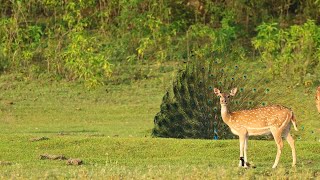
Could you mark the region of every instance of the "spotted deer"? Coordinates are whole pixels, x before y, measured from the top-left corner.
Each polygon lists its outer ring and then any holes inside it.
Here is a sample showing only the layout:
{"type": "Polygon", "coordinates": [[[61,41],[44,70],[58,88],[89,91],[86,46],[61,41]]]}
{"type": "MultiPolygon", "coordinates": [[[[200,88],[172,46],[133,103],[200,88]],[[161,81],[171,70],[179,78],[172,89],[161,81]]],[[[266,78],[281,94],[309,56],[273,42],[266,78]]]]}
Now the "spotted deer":
{"type": "Polygon", "coordinates": [[[320,85],[317,89],[316,96],[316,106],[318,110],[319,114],[320,112],[320,85]]]}
{"type": "Polygon", "coordinates": [[[214,88],[214,93],[220,97],[221,113],[222,118],[225,123],[229,126],[231,130],[234,134],[239,136],[240,146],[240,158],[239,167],[243,166],[247,168],[249,165],[247,157],[247,152],[248,140],[249,136],[272,134],[276,143],[277,147],[277,153],[275,161],[272,168],[276,168],[278,164],[283,146],[282,135],[287,140],[291,148],[293,161],[291,166],[295,166],[296,162],[296,153],[295,149],[294,140],[290,134],[291,122],[293,125],[295,130],[298,131],[296,124],[295,116],[291,110],[285,107],[277,105],[270,106],[247,110],[231,112],[228,109],[228,105],[230,97],[236,95],[237,88],[233,88],[230,93],[221,93],[219,89],[214,88]]]}

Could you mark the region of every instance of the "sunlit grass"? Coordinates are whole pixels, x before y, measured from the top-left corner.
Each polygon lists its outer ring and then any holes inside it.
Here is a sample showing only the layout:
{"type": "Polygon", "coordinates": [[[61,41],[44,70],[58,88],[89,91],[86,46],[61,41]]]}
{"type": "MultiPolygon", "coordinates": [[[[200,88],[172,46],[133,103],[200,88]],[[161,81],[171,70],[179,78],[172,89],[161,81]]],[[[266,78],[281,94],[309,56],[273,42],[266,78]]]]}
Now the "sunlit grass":
{"type": "Polygon", "coordinates": [[[319,162],[320,156],[320,147],[319,143],[302,141],[297,143],[298,161],[297,167],[291,168],[291,151],[288,145],[285,145],[278,169],[274,170],[271,168],[276,154],[276,147],[273,141],[259,141],[255,140],[249,141],[249,152],[248,150],[249,161],[254,164],[257,168],[245,170],[237,167],[238,161],[238,140],[215,141],[211,140],[192,140],[170,139],[140,138],[119,138],[99,136],[90,136],[90,133],[80,135],[50,135],[48,140],[33,142],[28,141],[33,135],[1,135],[1,160],[12,162],[12,165],[4,165],[0,166],[1,173],[3,177],[17,176],[34,178],[46,176],[55,177],[71,177],[75,178],[92,177],[105,177],[150,178],[188,178],[233,177],[248,177],[279,176],[284,178],[289,175],[299,177],[315,177],[319,175],[320,166],[319,162]],[[79,158],[83,160],[84,164],[80,166],[68,166],[65,161],[59,160],[40,160],[40,154],[62,154],[69,158],[79,158]]]}

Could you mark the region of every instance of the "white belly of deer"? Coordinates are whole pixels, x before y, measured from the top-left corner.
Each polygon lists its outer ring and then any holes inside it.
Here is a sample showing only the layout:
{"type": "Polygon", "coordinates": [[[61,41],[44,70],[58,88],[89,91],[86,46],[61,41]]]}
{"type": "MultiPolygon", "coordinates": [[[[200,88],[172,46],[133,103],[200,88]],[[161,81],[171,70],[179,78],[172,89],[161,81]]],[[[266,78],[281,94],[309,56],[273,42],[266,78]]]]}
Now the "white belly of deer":
{"type": "MultiPolygon", "coordinates": [[[[271,133],[269,125],[268,127],[258,128],[249,128],[245,127],[248,132],[248,135],[250,136],[254,135],[252,136],[257,135],[266,135],[271,133]]],[[[239,135],[239,134],[236,129],[231,128],[232,133],[236,134],[234,135],[239,135]]]]}
{"type": "Polygon", "coordinates": [[[256,135],[266,135],[271,133],[270,128],[271,127],[266,127],[264,128],[247,128],[248,134],[249,136],[256,135]]]}

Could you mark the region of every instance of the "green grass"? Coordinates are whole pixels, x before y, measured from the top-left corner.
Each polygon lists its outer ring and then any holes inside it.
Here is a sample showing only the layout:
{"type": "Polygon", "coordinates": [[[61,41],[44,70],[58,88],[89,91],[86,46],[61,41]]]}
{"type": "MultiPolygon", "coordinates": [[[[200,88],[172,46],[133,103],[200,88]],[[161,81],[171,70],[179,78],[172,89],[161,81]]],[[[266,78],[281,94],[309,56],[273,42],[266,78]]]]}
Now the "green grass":
{"type": "Polygon", "coordinates": [[[39,80],[32,82],[18,79],[11,75],[0,75],[0,162],[8,161],[12,164],[0,163],[0,179],[6,179],[10,178],[15,179],[61,178],[128,179],[201,179],[205,178],[216,179],[261,178],[284,179],[290,177],[298,179],[313,178],[320,178],[320,144],[319,139],[320,115],[316,112],[313,89],[303,88],[290,89],[279,83],[275,83],[270,87],[278,98],[273,101],[293,108],[298,120],[299,132],[290,131],[295,135],[298,160],[297,168],[291,168],[291,150],[286,142],[279,166],[276,170],[271,169],[276,153],[276,147],[274,141],[249,141],[248,158],[258,168],[245,170],[237,167],[239,155],[238,140],[215,141],[211,140],[191,140],[151,138],[150,134],[153,126],[153,117],[158,111],[164,92],[169,86],[174,74],[170,71],[148,79],[125,84],[112,84],[92,90],[87,90],[80,84],[74,83],[39,80]],[[81,158],[85,163],[80,166],[68,166],[64,161],[54,160],[40,160],[39,155],[46,154],[61,154],[71,158],[81,158]],[[46,136],[49,140],[31,142],[30,138],[46,136]]]}
{"type": "Polygon", "coordinates": [[[122,138],[82,135],[50,135],[48,140],[36,142],[30,142],[28,139],[34,136],[30,135],[26,136],[20,135],[1,135],[1,159],[12,162],[12,165],[0,166],[1,173],[3,177],[31,177],[35,178],[47,176],[50,177],[72,177],[74,178],[87,176],[90,177],[104,177],[108,176],[132,178],[142,178],[145,176],[156,178],[199,178],[210,177],[207,173],[214,176],[221,177],[232,175],[236,175],[240,177],[251,176],[259,177],[276,175],[284,177],[288,175],[300,177],[313,177],[320,174],[320,165],[318,160],[320,159],[320,147],[318,142],[306,142],[302,141],[297,143],[298,163],[296,168],[291,168],[291,154],[289,146],[285,145],[278,170],[271,169],[275,157],[276,151],[274,142],[270,141],[250,141],[248,154],[250,159],[257,167],[256,169],[243,170],[242,168],[237,168],[238,158],[238,142],[235,140],[215,141],[209,140],[190,140],[143,138],[122,138]],[[84,160],[84,165],[80,166],[66,166],[65,161],[39,160],[39,154],[63,154],[68,157],[76,157],[84,160]],[[221,169],[224,173],[220,174],[221,169]]]}
{"type": "Polygon", "coordinates": [[[70,133],[102,133],[109,136],[119,136],[123,137],[134,136],[134,137],[148,135],[153,125],[153,116],[159,109],[164,87],[160,88],[162,79],[158,78],[148,83],[144,81],[138,83],[126,85],[117,85],[104,87],[94,90],[88,90],[79,84],[70,84],[62,82],[42,82],[32,83],[16,82],[12,83],[9,79],[1,83],[2,93],[0,108],[1,108],[1,116],[4,117],[1,125],[2,133],[38,133],[42,134],[63,132],[70,133]]]}

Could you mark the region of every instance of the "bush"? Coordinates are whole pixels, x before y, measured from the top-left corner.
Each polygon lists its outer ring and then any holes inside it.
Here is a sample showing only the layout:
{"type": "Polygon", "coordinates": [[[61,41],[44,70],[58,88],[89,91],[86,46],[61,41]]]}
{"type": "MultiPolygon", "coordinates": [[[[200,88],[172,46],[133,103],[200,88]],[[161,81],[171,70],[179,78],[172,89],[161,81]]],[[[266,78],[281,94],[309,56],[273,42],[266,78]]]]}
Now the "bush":
{"type": "Polygon", "coordinates": [[[258,34],[252,41],[255,49],[259,50],[261,55],[260,59],[265,62],[269,70],[274,78],[281,77],[295,84],[299,83],[304,84],[311,80],[306,76],[313,76],[311,81],[315,82],[317,79],[318,71],[316,70],[320,69],[320,27],[316,25],[314,21],[309,20],[302,25],[294,25],[285,29],[279,28],[278,23],[264,23],[257,27],[258,34]]]}

